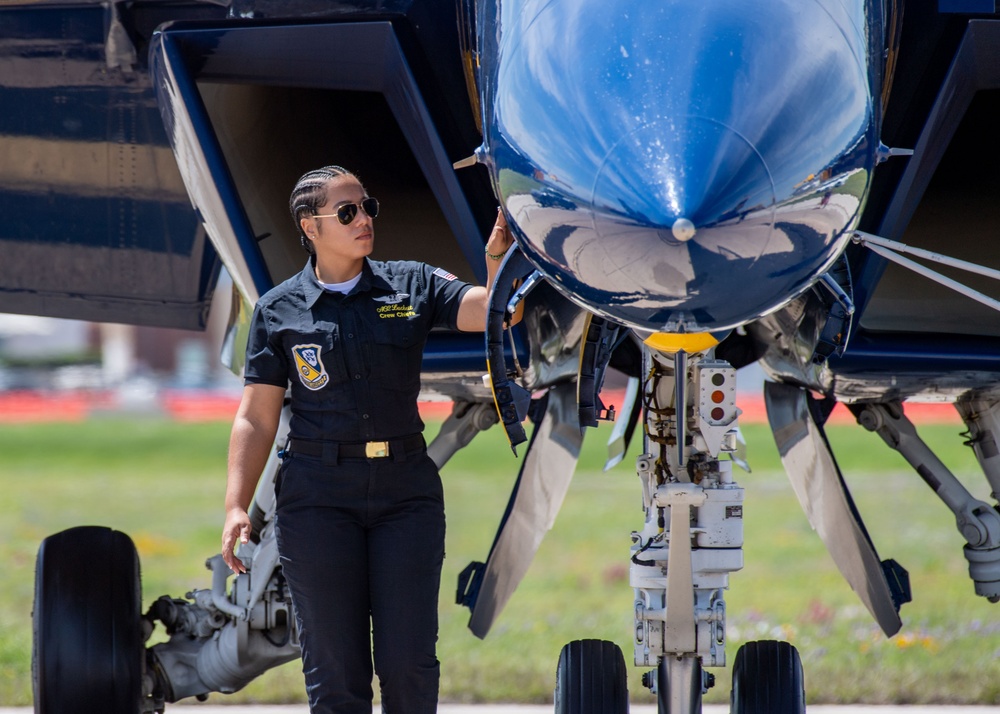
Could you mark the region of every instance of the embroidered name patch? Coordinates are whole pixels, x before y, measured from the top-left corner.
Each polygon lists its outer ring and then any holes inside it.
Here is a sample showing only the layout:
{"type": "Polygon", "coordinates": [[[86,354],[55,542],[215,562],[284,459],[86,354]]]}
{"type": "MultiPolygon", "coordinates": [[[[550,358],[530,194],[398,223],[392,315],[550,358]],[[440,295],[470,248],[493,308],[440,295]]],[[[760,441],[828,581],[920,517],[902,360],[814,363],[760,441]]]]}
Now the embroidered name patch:
{"type": "Polygon", "coordinates": [[[319,345],[312,344],[295,345],[292,349],[298,375],[303,385],[310,390],[318,390],[327,384],[329,378],[321,359],[319,345]]]}
{"type": "Polygon", "coordinates": [[[415,317],[417,314],[413,306],[405,303],[398,303],[394,304],[380,306],[375,309],[380,319],[391,318],[406,318],[415,317]]]}

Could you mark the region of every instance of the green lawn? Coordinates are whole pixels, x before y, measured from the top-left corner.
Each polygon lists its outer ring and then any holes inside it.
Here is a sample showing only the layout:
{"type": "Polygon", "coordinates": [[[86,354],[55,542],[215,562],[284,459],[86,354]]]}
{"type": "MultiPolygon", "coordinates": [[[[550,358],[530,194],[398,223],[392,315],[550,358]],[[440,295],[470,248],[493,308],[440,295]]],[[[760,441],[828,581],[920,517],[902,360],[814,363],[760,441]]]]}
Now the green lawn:
{"type": "MultiPolygon", "coordinates": [[[[799,507],[781,469],[767,426],[745,425],[753,474],[735,473],[745,488],[746,569],[733,575],[729,594],[730,662],[740,642],[764,638],[788,639],[801,649],[810,702],[946,702],[1000,704],[1000,608],[974,595],[952,516],[899,457],[858,427],[831,427],[830,437],[881,558],[893,557],[909,569],[915,601],[903,607],[903,633],[887,641],[840,577],[799,507]]],[[[30,623],[34,559],[39,542],[48,534],[81,524],[105,525],[130,533],[142,555],[144,604],[165,593],[181,598],[187,590],[211,585],[203,560],[218,550],[228,423],[186,424],[140,419],[95,419],[85,423],[0,427],[0,560],[6,576],[0,582],[0,705],[30,705],[30,623]]],[[[457,455],[444,471],[448,512],[448,542],[441,602],[442,699],[448,701],[550,701],[560,646],[572,639],[596,637],[617,641],[631,661],[632,593],[628,585],[629,533],[641,526],[639,487],[629,458],[609,473],[600,472],[608,428],[589,433],[570,495],[527,577],[485,642],[467,631],[467,611],[453,604],[456,577],[469,561],[486,557],[518,466],[498,428],[479,436],[472,446],[457,455]]],[[[970,450],[962,446],[957,425],[920,428],[941,457],[980,499],[989,494],[970,450]]],[[[212,695],[213,702],[303,701],[297,661],[264,675],[236,696],[212,695]]],[[[707,700],[727,700],[729,671],[716,670],[719,683],[707,700]]],[[[631,668],[630,690],[635,701],[652,701],[639,684],[640,669],[631,668]]]]}

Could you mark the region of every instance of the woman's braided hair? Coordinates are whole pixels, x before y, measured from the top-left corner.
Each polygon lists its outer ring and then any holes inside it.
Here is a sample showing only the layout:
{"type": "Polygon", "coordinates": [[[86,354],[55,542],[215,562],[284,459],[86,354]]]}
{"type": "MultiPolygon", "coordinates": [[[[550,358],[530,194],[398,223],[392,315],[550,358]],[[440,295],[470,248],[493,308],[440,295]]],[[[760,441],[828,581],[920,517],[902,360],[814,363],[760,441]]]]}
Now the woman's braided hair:
{"type": "Polygon", "coordinates": [[[303,247],[309,254],[314,254],[314,250],[310,240],[303,231],[300,222],[302,218],[315,215],[326,199],[326,188],[329,181],[337,177],[346,176],[357,178],[354,174],[340,166],[328,166],[305,173],[298,181],[292,191],[289,202],[289,208],[303,247]]]}

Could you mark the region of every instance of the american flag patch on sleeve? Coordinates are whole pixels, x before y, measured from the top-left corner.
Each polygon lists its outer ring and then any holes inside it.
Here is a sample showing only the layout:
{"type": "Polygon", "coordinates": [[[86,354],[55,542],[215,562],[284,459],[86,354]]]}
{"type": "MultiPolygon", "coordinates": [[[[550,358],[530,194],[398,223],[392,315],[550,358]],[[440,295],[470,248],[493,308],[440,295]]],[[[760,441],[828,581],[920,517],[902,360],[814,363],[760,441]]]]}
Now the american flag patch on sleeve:
{"type": "Polygon", "coordinates": [[[456,279],[455,275],[440,268],[436,268],[432,274],[441,278],[445,280],[451,281],[456,279]]]}

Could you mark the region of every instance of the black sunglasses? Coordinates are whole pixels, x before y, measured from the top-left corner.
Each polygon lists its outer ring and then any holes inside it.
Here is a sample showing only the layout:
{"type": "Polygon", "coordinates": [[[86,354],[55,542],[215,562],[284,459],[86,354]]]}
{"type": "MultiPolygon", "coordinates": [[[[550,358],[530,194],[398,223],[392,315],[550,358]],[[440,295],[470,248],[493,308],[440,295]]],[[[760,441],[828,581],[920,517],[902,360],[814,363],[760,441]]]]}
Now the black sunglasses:
{"type": "Polygon", "coordinates": [[[364,211],[366,215],[373,219],[376,218],[379,212],[379,204],[377,199],[373,197],[367,197],[360,202],[360,204],[348,203],[340,206],[334,214],[323,214],[311,216],[314,218],[336,217],[342,225],[350,225],[357,215],[359,206],[364,211]]]}

